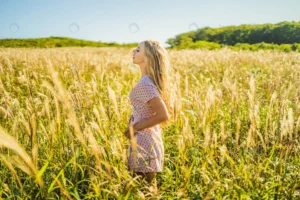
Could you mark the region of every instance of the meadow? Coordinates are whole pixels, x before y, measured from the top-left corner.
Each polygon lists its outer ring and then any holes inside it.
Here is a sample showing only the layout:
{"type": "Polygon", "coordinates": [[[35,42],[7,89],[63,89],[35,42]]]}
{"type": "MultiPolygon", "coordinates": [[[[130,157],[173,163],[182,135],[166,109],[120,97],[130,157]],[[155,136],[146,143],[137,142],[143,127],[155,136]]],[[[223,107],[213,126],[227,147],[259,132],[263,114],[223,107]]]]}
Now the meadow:
{"type": "Polygon", "coordinates": [[[164,171],[157,176],[159,192],[131,177],[126,165],[127,147],[130,141],[122,134],[126,128],[132,110],[129,98],[129,93],[141,76],[139,70],[131,66],[132,49],[108,47],[98,48],[87,47],[79,48],[52,48],[46,49],[0,48],[0,92],[1,96],[0,111],[0,199],[136,199],[144,197],[148,199],[300,199],[300,54],[296,52],[285,52],[260,50],[256,51],[234,51],[230,49],[206,50],[168,50],[173,72],[170,76],[171,80],[173,117],[163,129],[163,139],[165,147],[164,171]]]}

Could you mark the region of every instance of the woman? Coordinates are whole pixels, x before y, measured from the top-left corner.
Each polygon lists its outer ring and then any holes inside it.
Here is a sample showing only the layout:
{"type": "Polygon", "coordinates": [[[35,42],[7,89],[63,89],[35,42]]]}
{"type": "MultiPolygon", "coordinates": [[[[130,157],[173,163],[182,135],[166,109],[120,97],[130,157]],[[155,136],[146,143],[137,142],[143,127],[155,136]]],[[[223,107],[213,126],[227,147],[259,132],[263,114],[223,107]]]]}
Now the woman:
{"type": "Polygon", "coordinates": [[[169,118],[169,94],[168,81],[169,63],[167,51],[159,42],[151,40],[145,40],[138,45],[138,47],[133,50],[133,63],[138,65],[140,68],[142,76],[136,85],[131,91],[129,96],[132,106],[132,114],[129,121],[129,126],[124,133],[127,138],[131,140],[131,143],[128,149],[128,166],[135,174],[140,176],[145,179],[150,183],[154,180],[155,185],[156,183],[156,173],[163,171],[164,151],[164,147],[162,139],[160,124],[165,125],[169,118]]]}

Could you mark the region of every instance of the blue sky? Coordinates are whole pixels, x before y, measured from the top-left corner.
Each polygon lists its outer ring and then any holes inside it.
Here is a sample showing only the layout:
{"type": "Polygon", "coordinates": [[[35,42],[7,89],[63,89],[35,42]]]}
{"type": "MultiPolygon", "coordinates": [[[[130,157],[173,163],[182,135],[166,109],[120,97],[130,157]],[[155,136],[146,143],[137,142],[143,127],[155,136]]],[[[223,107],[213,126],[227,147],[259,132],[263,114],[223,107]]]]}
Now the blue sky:
{"type": "Polygon", "coordinates": [[[133,42],[140,42],[145,39],[152,39],[160,41],[164,46],[167,39],[173,37],[178,34],[206,26],[215,27],[230,25],[250,24],[275,23],[282,21],[300,21],[300,0],[253,0],[249,1],[237,0],[158,0],[89,0],[53,0],[49,1],[37,0],[0,0],[0,38],[34,38],[56,36],[62,36],[96,41],[126,43],[133,42]]]}

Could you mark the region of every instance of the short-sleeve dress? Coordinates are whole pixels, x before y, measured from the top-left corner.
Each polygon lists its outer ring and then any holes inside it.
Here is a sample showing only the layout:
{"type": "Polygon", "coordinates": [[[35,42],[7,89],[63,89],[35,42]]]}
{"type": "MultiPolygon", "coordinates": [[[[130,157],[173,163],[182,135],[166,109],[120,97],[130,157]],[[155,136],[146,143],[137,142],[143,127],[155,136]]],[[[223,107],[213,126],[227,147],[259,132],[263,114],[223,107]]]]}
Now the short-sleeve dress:
{"type": "MultiPolygon", "coordinates": [[[[136,143],[136,148],[133,148],[132,140],[128,148],[128,168],[136,172],[141,172],[145,173],[154,172],[161,172],[163,168],[164,156],[164,147],[162,139],[161,129],[158,123],[157,125],[137,131],[135,131],[134,135],[136,143]]],[[[144,75],[138,82],[134,88],[131,91],[129,95],[130,101],[132,105],[132,114],[128,123],[133,125],[137,123],[145,120],[153,116],[153,112],[147,102],[155,97],[160,97],[160,94],[157,88],[152,79],[149,75],[144,75]]]]}

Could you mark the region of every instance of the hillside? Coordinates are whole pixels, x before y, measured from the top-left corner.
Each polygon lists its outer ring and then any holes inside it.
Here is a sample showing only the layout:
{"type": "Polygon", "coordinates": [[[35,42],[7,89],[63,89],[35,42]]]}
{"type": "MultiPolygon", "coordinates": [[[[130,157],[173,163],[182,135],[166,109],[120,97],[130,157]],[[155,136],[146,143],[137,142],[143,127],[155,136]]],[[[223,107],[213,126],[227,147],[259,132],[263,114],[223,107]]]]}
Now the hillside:
{"type": "Polygon", "coordinates": [[[210,49],[223,47],[224,46],[234,46],[241,49],[241,45],[245,49],[255,50],[256,49],[285,49],[285,51],[294,50],[299,50],[300,36],[300,22],[281,22],[276,24],[269,24],[249,25],[245,24],[237,26],[228,26],[217,28],[204,27],[197,30],[184,33],[177,35],[173,38],[168,39],[167,43],[173,48],[181,49],[186,48],[196,48],[209,47],[210,49]]]}
{"type": "Polygon", "coordinates": [[[48,38],[44,38],[22,39],[0,39],[0,47],[35,47],[42,48],[63,47],[87,47],[85,46],[92,47],[132,47],[137,46],[137,43],[122,44],[114,43],[116,42],[107,43],[99,41],[100,42],[84,40],[65,37],[50,37],[48,38]]]}

